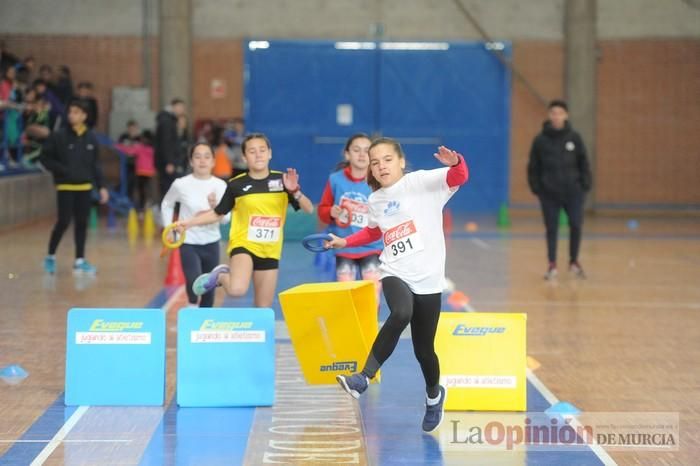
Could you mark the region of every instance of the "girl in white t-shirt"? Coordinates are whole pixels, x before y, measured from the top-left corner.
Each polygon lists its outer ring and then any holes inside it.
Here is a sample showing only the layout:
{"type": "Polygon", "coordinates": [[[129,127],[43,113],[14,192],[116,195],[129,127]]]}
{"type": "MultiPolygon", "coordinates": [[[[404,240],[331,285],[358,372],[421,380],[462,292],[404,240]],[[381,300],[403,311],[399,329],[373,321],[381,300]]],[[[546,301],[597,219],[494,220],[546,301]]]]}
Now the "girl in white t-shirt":
{"type": "MultiPolygon", "coordinates": [[[[189,219],[216,206],[223,196],[226,189],[226,182],[212,175],[214,164],[214,155],[211,146],[205,143],[200,143],[193,146],[189,153],[189,163],[192,169],[192,174],[174,180],[163,200],[161,206],[163,225],[172,223],[175,204],[180,202],[179,220],[189,219]]],[[[190,305],[197,305],[198,297],[193,291],[192,286],[196,278],[203,273],[210,272],[219,262],[219,256],[221,235],[218,223],[189,228],[184,244],[180,248],[182,266],[186,281],[186,289],[190,305]]],[[[214,289],[200,296],[199,307],[212,307],[214,302],[214,289]]],[[[225,224],[230,217],[230,214],[220,221],[225,224]]]]}
{"type": "Polygon", "coordinates": [[[433,432],[442,420],[446,391],[439,383],[439,361],[434,349],[434,341],[440,313],[441,297],[445,279],[445,246],[442,217],[443,207],[460,185],[467,181],[468,171],[464,157],[441,145],[434,157],[448,168],[421,170],[405,174],[405,157],[399,143],[389,138],[381,138],[372,142],[369,150],[370,166],[368,181],[374,192],[369,196],[369,226],[345,238],[334,236],[324,245],[329,248],[355,247],[379,239],[383,239],[383,250],[380,257],[380,268],[383,291],[390,310],[390,315],[378,334],[362,371],[349,376],[337,375],[338,383],[356,399],[365,391],[371,379],[394,350],[404,329],[410,322],[414,352],[422,370],[426,385],[426,411],[422,425],[424,432],[433,432]]]}

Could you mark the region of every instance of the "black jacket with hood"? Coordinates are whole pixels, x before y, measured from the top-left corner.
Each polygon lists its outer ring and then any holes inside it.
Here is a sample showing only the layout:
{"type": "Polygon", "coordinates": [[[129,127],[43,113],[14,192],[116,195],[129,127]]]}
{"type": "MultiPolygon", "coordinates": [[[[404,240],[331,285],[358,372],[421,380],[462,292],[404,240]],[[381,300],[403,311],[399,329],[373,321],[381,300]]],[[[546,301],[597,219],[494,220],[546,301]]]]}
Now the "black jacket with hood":
{"type": "Polygon", "coordinates": [[[97,139],[91,130],[87,129],[80,136],[71,128],[66,128],[51,134],[44,144],[40,158],[42,165],[53,174],[55,184],[81,184],[90,183],[97,189],[104,187],[102,174],[99,159],[99,147],[97,139]]]}
{"type": "Polygon", "coordinates": [[[572,129],[568,121],[562,129],[554,129],[550,122],[546,121],[541,132],[534,139],[529,156],[528,171],[528,181],[530,189],[535,195],[559,198],[565,198],[577,193],[589,191],[592,185],[592,177],[585,147],[582,138],[576,131],[572,129]]]}

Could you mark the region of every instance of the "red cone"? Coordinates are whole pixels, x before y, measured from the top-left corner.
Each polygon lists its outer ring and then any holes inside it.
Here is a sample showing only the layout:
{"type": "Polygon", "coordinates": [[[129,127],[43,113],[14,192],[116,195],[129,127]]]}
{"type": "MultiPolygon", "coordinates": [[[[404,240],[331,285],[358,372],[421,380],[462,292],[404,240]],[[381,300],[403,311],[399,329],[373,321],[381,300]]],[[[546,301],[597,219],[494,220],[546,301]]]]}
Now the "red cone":
{"type": "Polygon", "coordinates": [[[174,249],[170,255],[168,265],[164,286],[179,286],[185,284],[185,278],[182,269],[181,259],[179,249],[174,249]]]}

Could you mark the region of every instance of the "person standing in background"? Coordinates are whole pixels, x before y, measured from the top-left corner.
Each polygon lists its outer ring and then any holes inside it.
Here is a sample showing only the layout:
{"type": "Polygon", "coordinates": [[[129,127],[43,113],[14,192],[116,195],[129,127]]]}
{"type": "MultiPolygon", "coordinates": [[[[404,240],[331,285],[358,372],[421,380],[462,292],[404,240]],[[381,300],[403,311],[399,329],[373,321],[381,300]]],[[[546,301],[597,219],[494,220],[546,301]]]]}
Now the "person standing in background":
{"type": "Polygon", "coordinates": [[[544,278],[549,281],[557,277],[556,259],[559,213],[562,207],[568,216],[570,233],[569,250],[569,271],[579,278],[585,278],[585,274],[578,260],[582,232],[584,196],[592,187],[592,177],[585,146],[581,137],[571,126],[568,120],[568,107],[564,100],[552,100],[548,107],[548,119],[544,122],[542,131],[535,137],[530,151],[528,167],[528,181],[531,191],[539,198],[546,230],[548,265],[544,278]]]}
{"type": "Polygon", "coordinates": [[[47,255],[44,261],[44,270],[50,274],[56,273],[56,251],[64,233],[73,220],[76,251],[73,271],[75,275],[85,274],[92,275],[96,274],[96,268],[85,260],[85,250],[88,218],[92,200],[91,190],[98,189],[102,205],[109,200],[109,194],[104,185],[98,155],[98,142],[95,136],[85,123],[89,110],[87,104],[82,99],[75,99],[69,104],[68,115],[69,128],[56,132],[49,137],[41,153],[40,160],[44,167],[52,173],[57,192],[58,219],[51,233],[47,255]]]}
{"type": "Polygon", "coordinates": [[[191,167],[188,161],[189,159],[189,153],[191,146],[192,139],[190,136],[189,125],[189,121],[186,114],[182,114],[178,116],[177,121],[178,140],[179,148],[178,157],[175,164],[176,177],[181,177],[188,173],[191,167]]]}
{"type": "Polygon", "coordinates": [[[175,178],[177,177],[176,166],[179,160],[180,148],[178,126],[178,117],[185,114],[186,110],[185,105],[183,100],[176,98],[171,101],[171,104],[158,114],[156,118],[155,145],[154,143],[155,157],[155,162],[159,180],[159,202],[167,192],[175,178]]]}
{"type": "Polygon", "coordinates": [[[84,81],[78,84],[77,89],[77,96],[87,102],[89,111],[86,123],[89,128],[93,129],[96,127],[98,119],[98,103],[93,93],[94,89],[92,82],[84,81]]]}
{"type": "MultiPolygon", "coordinates": [[[[61,101],[65,106],[73,99],[74,95],[73,85],[70,68],[65,65],[59,66],[58,76],[55,87],[56,94],[61,101]]],[[[88,123],[89,128],[91,127],[88,123]]]]}

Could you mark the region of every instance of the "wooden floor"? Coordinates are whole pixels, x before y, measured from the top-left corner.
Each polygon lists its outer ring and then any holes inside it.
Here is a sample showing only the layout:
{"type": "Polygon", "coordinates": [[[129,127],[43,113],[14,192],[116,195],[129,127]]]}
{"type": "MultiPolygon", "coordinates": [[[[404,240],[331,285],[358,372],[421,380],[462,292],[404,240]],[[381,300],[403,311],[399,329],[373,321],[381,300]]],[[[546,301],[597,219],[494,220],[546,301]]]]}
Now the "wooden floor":
{"type": "MultiPolygon", "coordinates": [[[[544,282],[545,246],[541,224],[537,216],[522,216],[507,230],[499,230],[487,220],[481,221],[476,232],[468,233],[457,225],[449,246],[448,275],[468,296],[475,311],[527,312],[528,316],[528,354],[541,364],[535,374],[558,399],[568,401],[587,412],[680,412],[680,450],[675,452],[609,452],[617,464],[696,464],[700,452],[700,218],[639,218],[639,228],[630,231],[626,218],[587,218],[580,260],[588,273],[588,280],[574,280],[565,270],[568,239],[560,237],[560,276],[555,282],[544,282]]],[[[62,394],[64,381],[66,311],[73,307],[143,307],[162,289],[166,263],[158,258],[159,246],[141,241],[130,247],[123,232],[101,229],[89,233],[88,256],[99,268],[95,281],[75,280],[70,271],[73,246],[70,231],[63,240],[58,255],[59,270],[54,280],[47,279],[41,267],[51,224],[43,223],[0,233],[0,368],[18,363],[29,372],[29,377],[16,386],[0,382],[0,465],[3,457],[62,394]]],[[[58,448],[46,464],[70,464],[58,448]]],[[[169,361],[174,357],[174,333],[168,332],[169,361]]],[[[170,400],[174,390],[174,374],[168,373],[167,393],[170,400]]],[[[78,462],[74,464],[106,464],[93,457],[93,462],[78,462]]],[[[143,413],[145,417],[163,415],[160,411],[143,413]]],[[[175,313],[170,313],[168,326],[174,326],[175,313]]],[[[123,464],[140,464],[138,457],[123,464]]],[[[295,276],[280,281],[294,283],[295,276]]],[[[285,248],[301,248],[291,243],[285,248]]]]}

